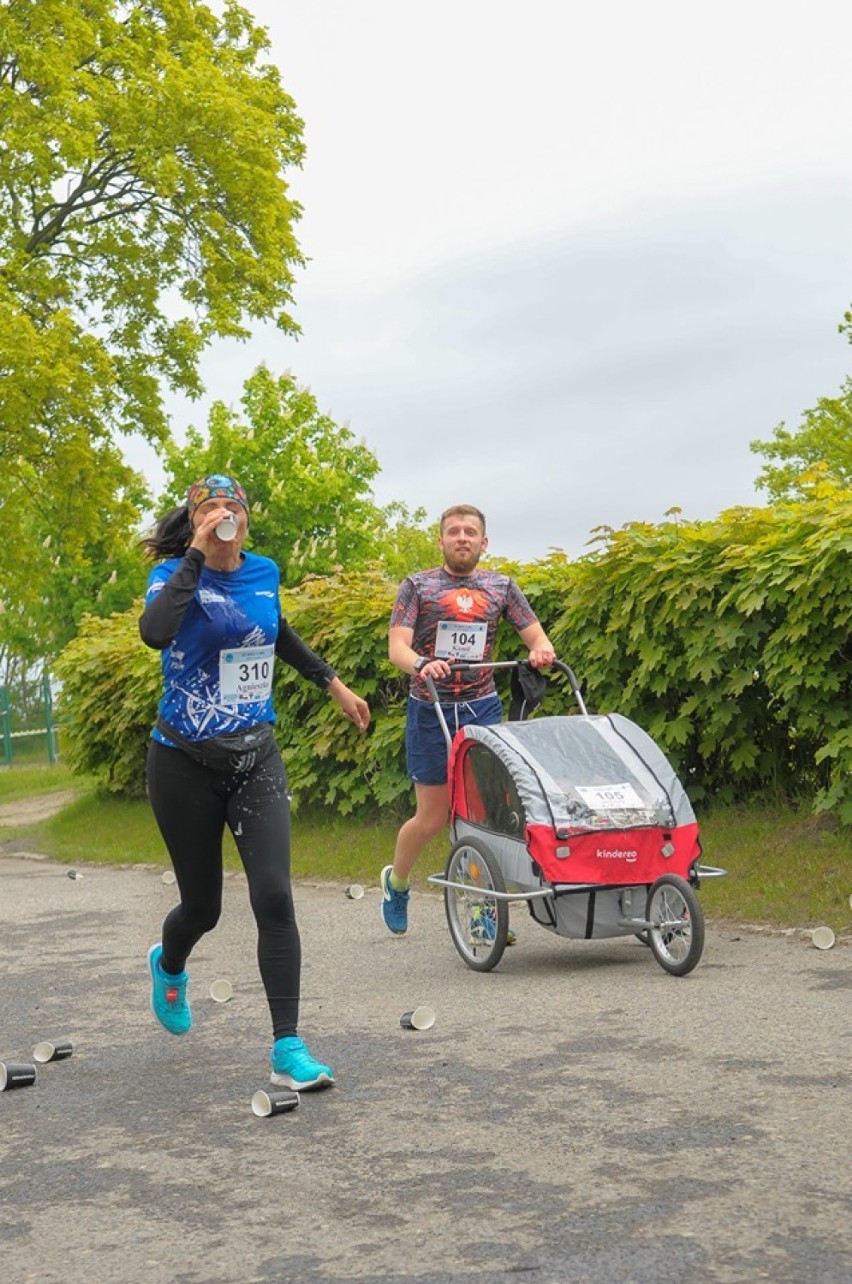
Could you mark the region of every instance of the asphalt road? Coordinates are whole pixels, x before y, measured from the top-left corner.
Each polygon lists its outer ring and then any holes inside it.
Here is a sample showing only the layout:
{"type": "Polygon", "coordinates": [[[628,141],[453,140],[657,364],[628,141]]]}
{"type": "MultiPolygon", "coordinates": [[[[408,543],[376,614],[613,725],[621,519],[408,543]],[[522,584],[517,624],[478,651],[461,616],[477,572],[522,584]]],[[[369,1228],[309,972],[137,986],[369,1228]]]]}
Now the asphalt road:
{"type": "Polygon", "coordinates": [[[71,1059],[42,1066],[35,1086],[0,1093],[0,1258],[6,1280],[166,1282],[383,1280],[592,1281],[852,1281],[852,948],[817,951],[805,935],[774,935],[710,921],[703,960],[691,977],[672,979],[634,939],[576,943],[554,937],[513,909],[519,940],[491,975],[468,971],[451,945],[438,896],[414,893],[410,934],[394,940],[379,921],[377,887],[351,902],[339,887],[300,885],[296,891],[304,952],[302,1034],[337,1073],[335,1088],[303,1096],[293,1113],[265,1119],[253,1116],[249,1101],[268,1075],[268,1019],[255,963],[254,932],[242,875],[227,877],[223,920],[190,961],[194,1030],[182,1039],[164,1033],[150,1015],[145,956],[176,893],[154,869],[83,866],[77,882],[53,862],[0,856],[0,1060],[30,1058],[35,1042],[66,1036],[75,1042],[71,1059]],[[420,1003],[432,1004],[438,1019],[429,1032],[402,1030],[399,1015],[420,1003]],[[216,1005],[207,992],[219,977],[232,981],[232,1001],[216,1005]]]}

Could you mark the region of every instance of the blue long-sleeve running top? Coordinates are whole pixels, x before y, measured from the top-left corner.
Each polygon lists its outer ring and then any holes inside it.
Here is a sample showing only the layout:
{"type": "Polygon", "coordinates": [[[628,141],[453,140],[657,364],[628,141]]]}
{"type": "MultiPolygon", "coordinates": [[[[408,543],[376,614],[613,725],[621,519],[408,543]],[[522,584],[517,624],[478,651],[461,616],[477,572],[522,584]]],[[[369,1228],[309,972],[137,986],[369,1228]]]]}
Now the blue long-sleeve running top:
{"type": "MultiPolygon", "coordinates": [[[[209,569],[200,550],[190,548],[183,558],[168,559],[151,570],[139,627],[143,642],[161,652],[164,690],[158,706],[161,718],[187,739],[196,740],[243,731],[259,723],[276,721],[272,701],[272,675],[275,656],[323,689],[336,677],[334,669],[312,651],[281,615],[279,594],[280,578],[277,566],[270,558],[244,552],[240,567],[228,572],[209,569]]],[[[166,745],[171,742],[155,728],[152,736],[166,745]]]]}

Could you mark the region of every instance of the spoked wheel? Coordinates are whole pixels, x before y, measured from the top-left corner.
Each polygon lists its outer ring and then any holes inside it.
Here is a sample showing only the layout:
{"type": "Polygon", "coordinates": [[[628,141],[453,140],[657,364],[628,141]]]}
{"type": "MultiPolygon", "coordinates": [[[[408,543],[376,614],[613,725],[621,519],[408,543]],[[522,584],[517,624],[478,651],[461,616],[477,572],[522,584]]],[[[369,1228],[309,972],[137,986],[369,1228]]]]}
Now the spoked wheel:
{"type": "Polygon", "coordinates": [[[477,838],[457,840],[450,852],[446,868],[446,880],[464,886],[444,888],[446,917],[453,941],[464,962],[473,970],[484,972],[491,970],[499,963],[507,944],[508,920],[508,903],[488,894],[494,892],[505,892],[505,881],[499,863],[483,841],[477,838]]]}
{"type": "Polygon", "coordinates": [[[684,976],[693,970],[700,960],[704,945],[704,918],[697,896],[686,880],[674,874],[665,874],[651,886],[648,895],[646,917],[651,925],[647,931],[649,945],[658,963],[671,975],[684,976]]]}

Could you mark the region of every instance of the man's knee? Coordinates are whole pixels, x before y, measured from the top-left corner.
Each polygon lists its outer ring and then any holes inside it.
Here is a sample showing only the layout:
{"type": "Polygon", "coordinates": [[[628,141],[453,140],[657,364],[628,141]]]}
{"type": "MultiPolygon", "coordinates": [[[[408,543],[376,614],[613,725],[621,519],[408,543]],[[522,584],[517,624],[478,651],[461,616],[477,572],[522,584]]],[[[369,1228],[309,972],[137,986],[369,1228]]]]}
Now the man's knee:
{"type": "Polygon", "coordinates": [[[446,818],[437,819],[431,818],[427,820],[421,820],[418,826],[419,835],[424,842],[429,841],[439,835],[444,829],[446,818]]]}
{"type": "Polygon", "coordinates": [[[448,807],[443,802],[437,805],[433,802],[425,806],[418,806],[414,819],[416,825],[420,832],[430,838],[437,836],[444,828],[448,819],[448,807]]]}

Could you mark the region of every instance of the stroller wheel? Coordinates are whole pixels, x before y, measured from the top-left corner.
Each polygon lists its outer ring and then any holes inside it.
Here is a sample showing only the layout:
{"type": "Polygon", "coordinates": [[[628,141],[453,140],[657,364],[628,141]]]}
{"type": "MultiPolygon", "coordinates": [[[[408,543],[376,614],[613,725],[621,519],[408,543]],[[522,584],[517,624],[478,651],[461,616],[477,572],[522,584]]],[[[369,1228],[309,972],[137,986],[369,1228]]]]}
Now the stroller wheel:
{"type": "Polygon", "coordinates": [[[648,895],[646,917],[651,925],[647,930],[649,945],[659,964],[671,975],[683,976],[692,971],[701,958],[704,944],[704,918],[697,896],[685,879],[673,874],[665,874],[651,886],[648,895]]]}
{"type": "Polygon", "coordinates": [[[463,960],[471,969],[482,972],[492,970],[499,962],[507,945],[508,923],[508,903],[488,894],[505,891],[505,881],[498,861],[481,839],[469,838],[457,841],[451,849],[446,868],[446,880],[461,886],[444,888],[446,917],[453,941],[463,960]]]}

